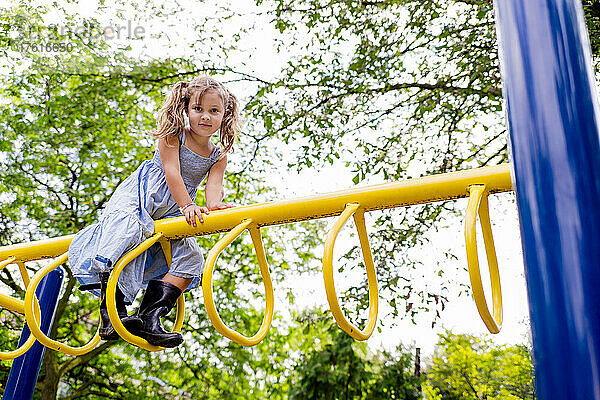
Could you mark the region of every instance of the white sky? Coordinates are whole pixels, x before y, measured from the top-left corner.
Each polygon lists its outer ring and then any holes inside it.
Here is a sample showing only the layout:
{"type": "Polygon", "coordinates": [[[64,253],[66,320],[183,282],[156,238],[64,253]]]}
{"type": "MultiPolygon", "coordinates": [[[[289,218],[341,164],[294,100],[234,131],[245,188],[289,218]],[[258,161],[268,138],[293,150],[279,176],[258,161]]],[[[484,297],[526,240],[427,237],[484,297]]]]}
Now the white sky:
{"type": "MultiPolygon", "coordinates": [[[[492,221],[503,290],[504,322],[501,334],[490,336],[496,343],[514,344],[525,342],[529,333],[528,320],[528,309],[516,207],[512,193],[490,196],[490,213],[492,221]]],[[[448,293],[449,301],[439,323],[432,329],[430,319],[418,318],[416,325],[407,320],[400,321],[397,327],[383,329],[382,333],[375,332],[369,342],[370,347],[391,349],[400,344],[413,344],[422,349],[422,354],[426,356],[432,353],[438,334],[448,329],[455,333],[465,333],[485,335],[487,331],[478,314],[472,296],[457,295],[462,290],[457,283],[455,292],[448,293]]],[[[143,41],[131,42],[141,53],[149,56],[180,55],[185,56],[197,51],[181,38],[196,36],[185,33],[197,18],[213,15],[217,6],[199,5],[192,1],[184,0],[179,2],[185,13],[174,14],[161,24],[150,21],[140,22],[148,36],[143,41]],[[163,38],[151,41],[149,36],[165,31],[170,36],[168,42],[163,38]]],[[[239,65],[246,64],[243,71],[268,80],[276,76],[284,64],[287,54],[278,54],[273,43],[273,38],[278,34],[250,0],[235,3],[236,8],[256,11],[255,20],[246,20],[246,24],[256,23],[257,27],[252,34],[246,35],[237,44],[243,51],[232,52],[232,63],[239,65]]],[[[282,167],[279,175],[274,175],[271,183],[277,186],[281,200],[354,187],[351,171],[340,164],[334,166],[308,170],[299,174],[282,167]]],[[[463,268],[466,264],[466,258],[462,220],[443,221],[436,232],[430,232],[430,248],[419,250],[415,255],[427,265],[439,261],[448,262],[446,278],[468,285],[468,274],[463,268]],[[453,253],[459,260],[449,262],[443,256],[444,251],[453,253]]],[[[293,289],[300,307],[319,305],[328,308],[321,275],[313,276],[302,276],[301,283],[293,289]]],[[[98,4],[95,0],[74,3],[80,15],[100,17],[96,12],[98,4]]],[[[229,85],[242,101],[253,93],[253,88],[243,82],[229,85]]],[[[350,284],[360,283],[353,277],[346,278],[336,272],[336,284],[339,292],[350,284]]],[[[113,14],[106,24],[126,26],[128,21],[113,14]]],[[[481,270],[486,271],[484,253],[480,252],[481,270]]],[[[238,26],[230,20],[222,25],[231,24],[230,31],[235,31],[238,26]]],[[[384,315],[387,305],[380,301],[380,315],[384,315]]],[[[341,243],[336,247],[336,254],[341,254],[345,244],[341,243]]],[[[484,274],[484,287],[489,288],[489,277],[484,274]]],[[[467,203],[464,199],[457,202],[465,209],[467,203]]],[[[484,246],[479,236],[480,250],[484,246]]],[[[276,306],[280,307],[286,302],[280,301],[276,306]]],[[[276,313],[286,311],[276,308],[276,313]]],[[[330,218],[329,227],[334,222],[330,218]]]]}

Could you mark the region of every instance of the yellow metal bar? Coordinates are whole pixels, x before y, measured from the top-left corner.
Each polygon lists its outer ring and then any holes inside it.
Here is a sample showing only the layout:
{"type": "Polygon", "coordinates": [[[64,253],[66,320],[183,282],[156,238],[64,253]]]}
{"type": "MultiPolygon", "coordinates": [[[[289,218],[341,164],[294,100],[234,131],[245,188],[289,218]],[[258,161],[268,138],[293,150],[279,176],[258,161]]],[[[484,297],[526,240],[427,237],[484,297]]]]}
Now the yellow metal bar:
{"type": "MultiPolygon", "coordinates": [[[[212,212],[204,217],[204,222],[196,227],[189,226],[183,217],[155,221],[155,235],[122,258],[111,275],[108,291],[113,294],[107,297],[108,310],[116,330],[129,342],[150,350],[161,350],[128,333],[117,317],[114,298],[118,276],[125,265],[159,238],[168,261],[170,257],[169,240],[227,231],[231,231],[226,237],[241,228],[237,235],[249,226],[245,221],[251,221],[253,225],[249,228],[257,252],[267,294],[267,307],[261,328],[257,334],[251,338],[244,337],[228,329],[220,320],[215,308],[209,315],[214,325],[228,334],[224,334],[244,345],[252,345],[262,340],[271,322],[273,304],[271,283],[258,227],[339,215],[346,211],[344,222],[352,212],[346,212],[348,204],[360,204],[360,212],[354,215],[369,278],[370,314],[364,333],[347,322],[338,306],[332,279],[325,277],[329,301],[337,321],[343,329],[359,338],[370,334],[375,324],[377,309],[377,293],[376,278],[369,247],[364,223],[363,212],[464,197],[468,196],[472,188],[466,220],[467,253],[471,280],[478,309],[490,331],[498,331],[502,318],[502,307],[499,277],[487,206],[487,194],[512,190],[508,164],[497,166],[437,175],[322,194],[291,200],[257,204],[212,212]],[[477,257],[474,231],[477,212],[480,217],[491,276],[494,317],[490,315],[483,293],[477,257]],[[485,195],[476,191],[484,187],[485,195]]],[[[8,296],[0,296],[0,305],[17,312],[23,312],[34,336],[48,347],[74,355],[83,354],[95,346],[99,340],[98,333],[87,345],[80,348],[73,348],[51,340],[41,333],[34,314],[34,292],[42,277],[66,260],[68,248],[73,236],[71,235],[29,243],[0,247],[0,269],[12,262],[18,262],[27,289],[24,303],[8,296]],[[23,262],[62,256],[36,273],[31,285],[23,262]]],[[[178,331],[183,323],[184,303],[182,295],[178,300],[178,311],[174,331],[178,331]]],[[[209,304],[212,300],[212,277],[203,283],[203,291],[211,290],[209,304]]],[[[219,253],[228,243],[214,254],[213,266],[219,253]]],[[[336,232],[328,247],[332,250],[336,232]]],[[[328,263],[324,258],[324,275],[328,263]]]]}
{"type": "Polygon", "coordinates": [[[508,164],[500,166],[481,168],[402,181],[369,186],[327,193],[291,200],[257,204],[216,211],[204,216],[204,222],[195,228],[187,224],[183,217],[174,218],[156,221],[155,229],[169,239],[228,231],[243,221],[250,218],[259,227],[340,215],[348,203],[358,203],[366,211],[390,208],[464,197],[469,197],[468,186],[475,184],[485,184],[490,192],[498,192],[512,190],[508,164]]]}
{"type": "MultiPolygon", "coordinates": [[[[29,350],[36,340],[36,338],[30,333],[25,343],[16,349],[12,351],[0,352],[0,360],[6,360],[13,359],[22,355],[29,350]]],[[[37,320],[40,320],[40,313],[41,313],[36,297],[35,302],[36,307],[35,312],[37,320]]]]}
{"type": "Polygon", "coordinates": [[[35,316],[34,309],[35,290],[45,275],[67,261],[68,253],[65,253],[54,260],[47,266],[37,271],[27,288],[24,301],[25,315],[26,320],[32,334],[37,340],[45,346],[64,353],[75,356],[86,354],[90,351],[99,343],[100,339],[98,330],[94,336],[86,345],[79,347],[73,347],[56,341],[51,339],[42,332],[39,323],[40,318],[35,316]]]}
{"type": "Polygon", "coordinates": [[[23,301],[7,295],[0,293],[0,306],[7,309],[20,314],[24,314],[24,305],[23,301]]]}
{"type": "MultiPolygon", "coordinates": [[[[468,197],[468,187],[477,184],[484,184],[490,193],[510,191],[512,187],[508,163],[497,166],[480,168],[376,185],[368,186],[316,195],[297,199],[257,204],[216,211],[204,216],[204,222],[195,228],[187,224],[184,217],[180,217],[155,221],[155,232],[162,233],[165,238],[172,239],[229,231],[246,219],[252,219],[258,227],[339,215],[348,203],[359,203],[365,211],[390,208],[457,198],[468,197]]],[[[55,257],[66,252],[73,235],[40,241],[0,247],[0,259],[5,259],[14,255],[17,260],[26,261],[55,257]]]]}
{"type": "Polygon", "coordinates": [[[1,262],[0,263],[0,270],[4,269],[6,266],[16,261],[16,257],[15,256],[11,256],[1,262]]]}
{"type": "MultiPolygon", "coordinates": [[[[24,344],[16,349],[12,351],[0,352],[0,360],[6,360],[13,359],[22,355],[29,350],[36,340],[36,338],[30,333],[28,338],[24,344]]],[[[38,318],[39,320],[39,315],[38,318]]]]}
{"type": "Polygon", "coordinates": [[[66,253],[74,235],[68,235],[55,238],[47,239],[31,242],[22,243],[8,246],[0,247],[0,260],[10,256],[14,256],[16,260],[24,262],[43,259],[54,258],[66,253]]]}
{"type": "MultiPolygon", "coordinates": [[[[176,320],[173,329],[174,332],[179,332],[183,324],[185,313],[185,305],[184,294],[182,293],[177,301],[177,311],[176,320]]],[[[172,255],[171,242],[167,239],[162,236],[159,242],[163,251],[168,267],[171,267],[172,261],[172,255]]]]}
{"type": "MultiPolygon", "coordinates": [[[[29,336],[23,345],[12,351],[4,352],[0,351],[0,360],[6,360],[13,359],[20,356],[30,349],[36,339],[30,332],[29,336]]],[[[0,306],[17,313],[24,314],[24,303],[22,300],[2,294],[0,294],[0,306]]],[[[29,278],[23,262],[17,262],[26,288],[29,284],[29,278]]],[[[1,270],[11,263],[15,262],[16,257],[11,257],[8,259],[0,262],[0,270],[1,270]]],[[[36,297],[35,302],[35,311],[37,319],[40,320],[40,312],[39,305],[36,297]]]]}
{"type": "MultiPolygon", "coordinates": [[[[24,314],[24,303],[22,300],[0,293],[0,306],[20,314],[24,314]]],[[[26,289],[30,281],[24,263],[20,262],[15,262],[19,265],[20,272],[26,289]]],[[[0,264],[0,270],[1,270],[14,261],[14,257],[9,258],[11,259],[6,260],[0,264]]],[[[39,306],[36,302],[36,307],[40,307],[39,306]]]]}
{"type": "MultiPolygon", "coordinates": [[[[107,285],[106,296],[107,309],[112,325],[119,335],[128,342],[146,350],[153,351],[163,350],[164,347],[151,345],[147,340],[134,335],[127,330],[122,323],[117,313],[115,300],[116,292],[116,286],[120,275],[125,266],[131,262],[136,257],[152,246],[155,243],[161,239],[162,234],[155,234],[130,251],[117,262],[111,274],[107,285]]],[[[177,315],[173,330],[175,332],[179,332],[183,324],[184,312],[185,310],[183,293],[178,299],[177,308],[177,315]]]]}
{"type": "Polygon", "coordinates": [[[30,282],[30,280],[28,272],[25,266],[24,262],[17,262],[21,276],[25,286],[25,288],[27,288],[30,282]]]}
{"type": "MultiPolygon", "coordinates": [[[[24,314],[23,301],[19,299],[0,293],[0,306],[7,309],[20,314],[24,314]]],[[[4,269],[8,265],[15,262],[16,258],[15,256],[12,256],[0,262],[0,270],[4,269]]]]}
{"type": "Polygon", "coordinates": [[[162,249],[168,266],[170,267],[172,263],[172,257],[171,244],[169,240],[162,237],[159,241],[162,249]]]}
{"type": "Polygon", "coordinates": [[[499,333],[502,322],[502,301],[500,280],[489,215],[487,195],[485,185],[475,185],[470,187],[471,194],[469,200],[465,217],[465,233],[468,267],[472,290],[476,305],[479,313],[486,326],[491,333],[499,333]],[[478,213],[482,230],[487,258],[491,284],[493,307],[493,316],[490,314],[485,297],[481,276],[477,251],[476,234],[476,217],[478,213]]]}
{"type": "Polygon", "coordinates": [[[376,273],[368,240],[364,217],[364,210],[360,209],[360,204],[348,204],[334,225],[328,233],[326,239],[323,260],[323,272],[327,297],[330,307],[332,313],[339,326],[346,332],[355,339],[360,341],[368,339],[371,335],[375,327],[377,321],[378,307],[378,293],[376,273]],[[354,215],[354,220],[358,233],[368,278],[369,296],[369,316],[364,330],[361,330],[348,321],[340,307],[338,302],[334,284],[333,273],[333,249],[337,235],[343,226],[351,215],[354,215]]]}
{"type": "Polygon", "coordinates": [[[253,346],[261,342],[266,335],[270,327],[272,321],[274,305],[274,297],[272,283],[270,277],[269,270],[259,229],[254,225],[252,220],[246,220],[234,228],[215,244],[208,254],[206,258],[203,275],[202,284],[204,301],[207,314],[216,330],[224,336],[244,346],[253,346]],[[266,299],[266,307],[265,312],[261,326],[256,334],[251,337],[247,337],[229,328],[224,324],[219,315],[214,303],[212,287],[212,273],[218,256],[222,251],[226,247],[246,229],[250,231],[264,284],[266,299]]]}

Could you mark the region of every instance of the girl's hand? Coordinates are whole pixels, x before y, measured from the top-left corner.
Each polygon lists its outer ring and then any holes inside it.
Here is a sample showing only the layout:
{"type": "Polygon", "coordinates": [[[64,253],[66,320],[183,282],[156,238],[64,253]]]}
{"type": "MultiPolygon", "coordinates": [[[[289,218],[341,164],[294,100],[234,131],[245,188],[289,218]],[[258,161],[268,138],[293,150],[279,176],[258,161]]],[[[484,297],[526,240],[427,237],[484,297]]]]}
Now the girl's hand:
{"type": "Polygon", "coordinates": [[[206,207],[202,207],[194,204],[187,207],[182,211],[186,219],[186,222],[190,225],[197,226],[196,219],[196,215],[198,218],[200,223],[203,223],[203,218],[202,213],[209,214],[209,209],[206,207]]]}
{"type": "Polygon", "coordinates": [[[219,210],[223,209],[232,208],[235,206],[227,204],[225,203],[221,202],[214,205],[209,208],[211,211],[214,210],[219,210]]]}

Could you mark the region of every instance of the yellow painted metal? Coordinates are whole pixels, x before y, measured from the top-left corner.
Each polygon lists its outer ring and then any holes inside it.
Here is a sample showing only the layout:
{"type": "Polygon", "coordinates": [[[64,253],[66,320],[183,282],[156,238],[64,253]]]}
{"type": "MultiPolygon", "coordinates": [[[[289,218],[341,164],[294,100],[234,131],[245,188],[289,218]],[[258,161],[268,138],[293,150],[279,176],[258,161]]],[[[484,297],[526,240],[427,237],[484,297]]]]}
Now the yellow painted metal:
{"type": "Polygon", "coordinates": [[[0,263],[0,270],[4,269],[6,266],[10,264],[15,262],[16,261],[16,257],[15,256],[11,256],[1,262],[0,263]]]}
{"type": "Polygon", "coordinates": [[[74,235],[68,235],[55,238],[23,243],[0,247],[0,259],[5,259],[9,257],[14,256],[16,260],[24,262],[43,259],[54,258],[66,253],[74,235]]]}
{"type": "MultiPolygon", "coordinates": [[[[15,350],[11,351],[4,352],[0,352],[0,360],[8,360],[16,358],[22,355],[29,350],[36,340],[36,338],[30,333],[28,338],[26,342],[15,350]]],[[[39,315],[38,318],[39,320],[39,315]]]]}
{"type": "Polygon", "coordinates": [[[486,326],[491,333],[499,333],[502,322],[502,301],[500,280],[496,254],[493,239],[489,215],[488,202],[488,196],[485,185],[474,185],[470,187],[470,195],[465,217],[465,233],[468,267],[472,290],[476,305],[479,313],[486,326]],[[476,234],[476,224],[477,214],[479,217],[487,258],[491,286],[493,309],[493,316],[490,314],[485,297],[481,276],[477,251],[476,234]]]}
{"type": "Polygon", "coordinates": [[[0,293],[0,306],[9,310],[20,314],[24,314],[24,305],[23,301],[4,294],[0,293]]]}
{"type": "Polygon", "coordinates": [[[170,267],[172,262],[172,256],[171,245],[169,240],[163,237],[159,240],[159,241],[165,257],[168,266],[170,267]]]}
{"type": "MultiPolygon", "coordinates": [[[[182,293],[178,299],[177,304],[177,311],[176,320],[173,331],[179,332],[181,329],[185,315],[185,305],[184,294],[182,293]]],[[[162,236],[159,240],[162,249],[168,266],[170,267],[172,262],[171,241],[163,237],[162,236]]]]}
{"type": "Polygon", "coordinates": [[[340,327],[342,329],[355,339],[361,341],[368,339],[371,335],[375,327],[377,321],[378,307],[378,293],[376,272],[366,230],[364,215],[364,211],[359,204],[352,203],[347,205],[345,209],[328,233],[325,242],[325,247],[323,259],[323,272],[327,297],[331,311],[336,321],[340,327]],[[364,330],[361,330],[348,321],[345,316],[339,305],[334,285],[333,270],[333,252],[335,241],[340,230],[352,214],[354,217],[355,225],[357,229],[367,273],[369,293],[369,316],[364,330]]]}
{"type": "MultiPolygon", "coordinates": [[[[338,215],[344,210],[346,204],[357,203],[366,211],[390,208],[457,198],[469,197],[468,186],[476,184],[485,184],[490,194],[512,190],[509,165],[504,164],[496,166],[487,167],[430,176],[327,193],[290,200],[256,204],[229,209],[213,211],[208,215],[203,216],[204,222],[195,227],[188,225],[183,217],[155,221],[155,233],[161,233],[167,240],[229,231],[245,220],[250,219],[259,227],[320,218],[338,215]]],[[[58,256],[66,252],[72,239],[72,235],[39,241],[0,247],[0,260],[13,256],[22,261],[29,261],[58,256]]]]}
{"type": "MultiPolygon", "coordinates": [[[[0,293],[0,306],[12,311],[20,314],[24,314],[24,303],[22,300],[0,293]]],[[[20,271],[21,276],[23,280],[26,289],[29,284],[29,277],[25,267],[24,263],[16,261],[16,257],[13,256],[4,261],[0,262],[0,270],[4,269],[8,265],[12,263],[18,264],[20,271]]]]}
{"type": "MultiPolygon", "coordinates": [[[[354,214],[365,261],[371,258],[362,213],[369,211],[470,196],[470,188],[474,188],[471,195],[467,212],[466,228],[467,252],[471,280],[478,309],[489,331],[498,331],[502,317],[500,286],[487,206],[487,194],[512,190],[508,163],[496,166],[443,174],[328,193],[291,200],[257,204],[212,212],[204,217],[204,222],[196,227],[189,226],[183,217],[155,221],[155,235],[129,253],[118,263],[120,271],[112,270],[108,291],[113,294],[107,297],[109,314],[115,328],[126,340],[143,348],[150,348],[147,342],[128,333],[117,318],[114,297],[118,276],[123,268],[129,261],[160,239],[166,256],[170,261],[170,246],[168,240],[220,232],[230,231],[209,254],[213,254],[212,269],[220,252],[227,245],[223,240],[236,232],[240,233],[248,227],[253,238],[267,293],[267,307],[261,328],[255,336],[248,338],[228,329],[220,319],[210,295],[207,310],[212,306],[213,311],[208,313],[215,327],[227,336],[245,345],[254,345],[262,340],[271,322],[273,305],[271,282],[258,227],[314,219],[343,214],[349,204],[360,204],[360,212],[354,214]],[[493,311],[494,317],[490,315],[483,293],[477,258],[474,226],[477,212],[480,216],[492,282],[493,311]],[[478,187],[485,187],[485,195],[477,200],[478,187]]],[[[0,294],[0,305],[11,310],[24,313],[34,335],[41,342],[51,348],[75,355],[82,354],[95,346],[98,335],[87,345],[80,348],[73,348],[53,341],[41,334],[33,313],[35,288],[43,276],[60,264],[72,239],[72,235],[28,243],[0,247],[0,269],[12,262],[18,262],[27,289],[25,302],[0,294]],[[29,286],[24,262],[62,256],[49,266],[38,271],[29,286]]],[[[369,318],[364,333],[345,321],[338,305],[334,315],[341,327],[359,337],[372,331],[369,318]]],[[[178,300],[177,319],[173,331],[178,331],[183,323],[184,301],[182,295],[178,300]]],[[[372,294],[372,278],[369,274],[370,316],[376,308],[376,291],[372,294]]],[[[212,294],[212,276],[203,282],[203,292],[212,294]]],[[[337,303],[332,279],[325,278],[331,294],[337,303]]],[[[150,350],[158,350],[155,345],[150,350]]],[[[327,268],[324,261],[324,273],[327,268]]],[[[332,250],[335,237],[331,243],[332,250]]]]}
{"type": "MultiPolygon", "coordinates": [[[[22,355],[29,350],[36,340],[36,338],[30,333],[25,343],[16,349],[12,351],[0,352],[0,360],[6,360],[13,359],[22,355]]],[[[38,321],[40,317],[41,312],[36,298],[36,304],[35,315],[38,321]]]]}
{"type": "MultiPolygon", "coordinates": [[[[23,301],[19,299],[0,293],[0,306],[7,309],[20,314],[24,314],[23,301]]],[[[12,256],[0,262],[0,270],[4,269],[8,265],[15,262],[16,257],[12,256]]]]}
{"type": "Polygon", "coordinates": [[[169,239],[228,231],[245,220],[250,219],[259,227],[340,215],[345,208],[346,204],[357,203],[366,211],[391,208],[450,199],[468,197],[468,186],[475,184],[485,184],[492,193],[512,190],[508,163],[498,166],[481,168],[395,182],[381,184],[315,195],[291,200],[257,204],[216,211],[204,216],[204,222],[195,228],[187,224],[183,217],[174,218],[156,221],[155,231],[160,232],[169,239]]]}
{"type": "Polygon", "coordinates": [[[27,288],[30,282],[30,280],[29,275],[25,266],[24,262],[17,262],[22,279],[26,288],[27,288]]]}
{"type": "MultiPolygon", "coordinates": [[[[162,238],[162,234],[155,234],[146,240],[129,252],[118,261],[110,275],[107,286],[106,297],[107,308],[110,320],[114,328],[121,337],[128,342],[146,350],[153,351],[163,350],[164,347],[151,345],[147,340],[132,334],[124,327],[117,313],[115,299],[118,279],[124,267],[132,261],[136,257],[145,251],[162,238]]],[[[185,307],[183,294],[178,298],[177,307],[177,315],[173,330],[175,332],[179,332],[183,324],[184,313],[185,307]]],[[[170,262],[170,252],[168,261],[170,262]]]]}
{"type": "Polygon", "coordinates": [[[64,253],[53,261],[47,266],[37,271],[34,275],[27,289],[24,300],[25,316],[28,327],[35,338],[46,347],[71,355],[76,356],[85,354],[92,350],[99,343],[100,339],[98,330],[94,336],[86,345],[79,347],[74,347],[61,343],[49,338],[40,330],[39,319],[34,312],[34,306],[35,290],[45,275],[67,261],[68,253],[64,253]]]}
{"type": "MultiPolygon", "coordinates": [[[[24,310],[23,301],[19,299],[0,293],[0,306],[7,309],[20,314],[24,314],[24,310]]],[[[15,256],[11,256],[1,262],[0,263],[0,270],[4,269],[8,265],[15,262],[16,258],[15,256]]]]}
{"type": "Polygon", "coordinates": [[[214,327],[219,333],[241,345],[246,346],[253,346],[261,342],[266,335],[270,327],[272,321],[274,305],[274,297],[272,283],[259,229],[256,226],[250,218],[242,222],[234,228],[216,243],[207,255],[204,268],[202,283],[203,294],[206,311],[214,327]],[[214,304],[212,286],[212,276],[217,257],[232,241],[242,233],[247,228],[251,235],[264,284],[266,299],[266,307],[265,312],[261,326],[256,334],[251,337],[247,337],[227,327],[222,321],[214,304]]]}
{"type": "MultiPolygon", "coordinates": [[[[6,360],[13,359],[20,356],[30,349],[37,339],[30,333],[25,343],[14,350],[5,352],[0,351],[0,360],[6,360]]],[[[24,314],[24,301],[0,293],[0,306],[21,314],[24,314]]],[[[26,288],[29,284],[29,278],[23,262],[17,262],[23,280],[26,288]]],[[[16,257],[10,257],[10,258],[0,263],[0,270],[1,270],[11,263],[15,262],[16,257]]],[[[40,309],[36,298],[35,300],[35,314],[37,319],[40,320],[40,309]]]]}

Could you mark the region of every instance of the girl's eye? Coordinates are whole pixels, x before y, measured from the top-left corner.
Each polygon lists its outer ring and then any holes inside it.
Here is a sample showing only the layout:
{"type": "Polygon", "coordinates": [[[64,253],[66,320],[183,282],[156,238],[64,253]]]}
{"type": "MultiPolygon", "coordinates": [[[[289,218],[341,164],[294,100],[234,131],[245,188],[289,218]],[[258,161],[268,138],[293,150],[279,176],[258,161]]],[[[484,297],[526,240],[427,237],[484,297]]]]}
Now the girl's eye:
{"type": "Polygon", "coordinates": [[[199,111],[201,111],[201,107],[194,107],[194,110],[199,111]]]}
{"type": "Polygon", "coordinates": [[[213,113],[217,113],[218,111],[218,109],[214,108],[211,110],[213,113]]]}

